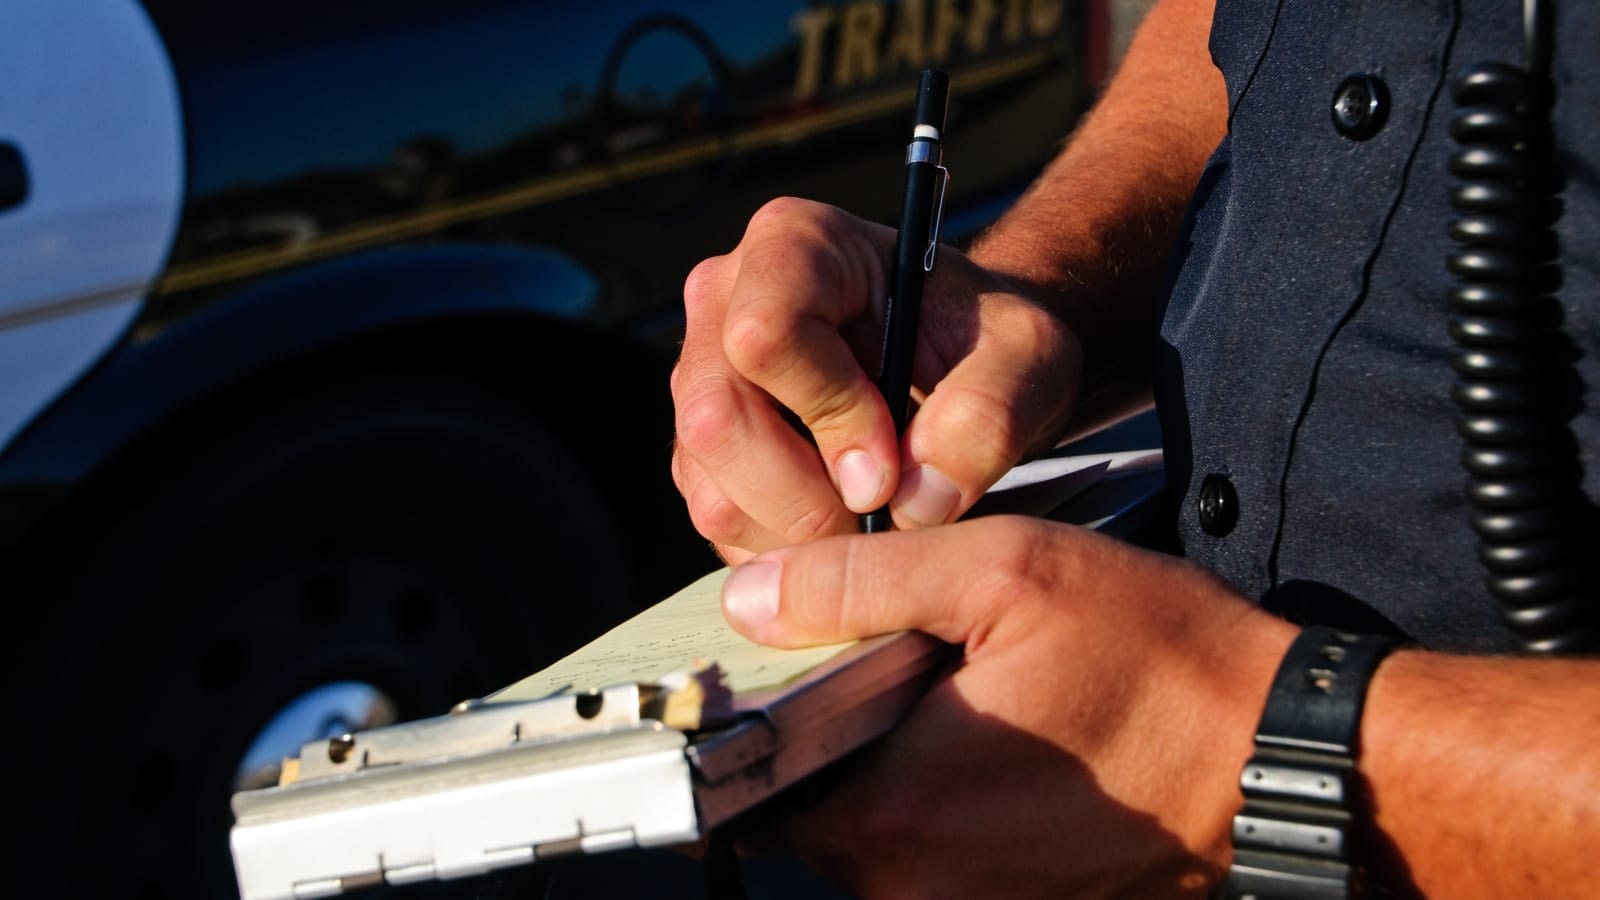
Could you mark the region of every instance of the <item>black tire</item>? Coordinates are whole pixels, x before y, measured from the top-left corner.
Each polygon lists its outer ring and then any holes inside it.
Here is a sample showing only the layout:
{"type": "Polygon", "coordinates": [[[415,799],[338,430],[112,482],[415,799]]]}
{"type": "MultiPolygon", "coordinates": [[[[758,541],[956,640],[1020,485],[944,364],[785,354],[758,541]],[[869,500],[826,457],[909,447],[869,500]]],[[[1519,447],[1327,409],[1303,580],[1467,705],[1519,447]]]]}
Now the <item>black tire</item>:
{"type": "MultiPolygon", "coordinates": [[[[93,527],[64,551],[59,567],[25,601],[40,610],[18,664],[7,705],[27,725],[9,734],[27,775],[8,807],[23,884],[36,879],[40,889],[17,896],[120,898],[224,898],[236,895],[226,839],[235,766],[273,712],[315,685],[352,679],[381,687],[400,720],[442,714],[453,702],[506,685],[593,637],[638,608],[616,528],[584,468],[514,402],[470,381],[437,372],[330,373],[279,389],[184,428],[184,441],[163,443],[153,465],[127,470],[100,498],[93,527]]],[[[419,887],[405,896],[474,896],[471,882],[419,887]]]]}

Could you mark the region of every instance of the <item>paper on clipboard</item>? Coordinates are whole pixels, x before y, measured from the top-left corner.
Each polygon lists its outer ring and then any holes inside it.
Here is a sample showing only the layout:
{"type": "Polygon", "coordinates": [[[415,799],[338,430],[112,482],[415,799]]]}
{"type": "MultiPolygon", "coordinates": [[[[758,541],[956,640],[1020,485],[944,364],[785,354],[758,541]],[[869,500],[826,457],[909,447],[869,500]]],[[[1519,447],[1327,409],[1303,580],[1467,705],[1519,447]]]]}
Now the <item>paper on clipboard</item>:
{"type": "MultiPolygon", "coordinates": [[[[626,682],[655,683],[673,674],[713,663],[720,668],[722,683],[736,697],[777,688],[821,664],[857,642],[850,642],[800,649],[780,649],[757,644],[736,633],[722,617],[720,593],[729,571],[726,567],[707,574],[671,596],[617,626],[566,657],[486,698],[488,704],[542,699],[565,690],[583,691],[626,682]]],[[[1115,469],[1147,458],[1149,450],[1080,456],[1046,457],[1013,468],[979,502],[968,516],[1005,512],[1041,514],[1058,506],[1115,469]]]]}
{"type": "Polygon", "coordinates": [[[709,573],[546,668],[504,688],[484,699],[489,704],[537,700],[565,691],[585,691],[623,683],[659,683],[677,674],[716,665],[721,685],[733,695],[734,711],[742,708],[737,698],[777,688],[808,672],[857,643],[853,641],[799,649],[783,649],[759,645],[738,634],[726,623],[721,610],[721,589],[731,569],[725,567],[709,573]]]}

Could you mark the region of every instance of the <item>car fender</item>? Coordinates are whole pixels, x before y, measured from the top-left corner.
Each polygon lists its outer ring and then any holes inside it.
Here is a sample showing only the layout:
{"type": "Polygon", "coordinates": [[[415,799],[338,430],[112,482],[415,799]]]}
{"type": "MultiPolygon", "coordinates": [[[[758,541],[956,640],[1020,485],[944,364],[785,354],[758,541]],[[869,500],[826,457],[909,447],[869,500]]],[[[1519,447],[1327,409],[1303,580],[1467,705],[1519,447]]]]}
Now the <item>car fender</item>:
{"type": "Polygon", "coordinates": [[[393,331],[498,317],[578,325],[602,299],[599,280],[564,256],[534,248],[463,245],[389,248],[343,257],[248,285],[226,300],[166,326],[137,326],[94,368],[46,410],[0,456],[0,552],[11,548],[27,531],[93,473],[144,436],[256,375],[339,345],[393,331]]]}

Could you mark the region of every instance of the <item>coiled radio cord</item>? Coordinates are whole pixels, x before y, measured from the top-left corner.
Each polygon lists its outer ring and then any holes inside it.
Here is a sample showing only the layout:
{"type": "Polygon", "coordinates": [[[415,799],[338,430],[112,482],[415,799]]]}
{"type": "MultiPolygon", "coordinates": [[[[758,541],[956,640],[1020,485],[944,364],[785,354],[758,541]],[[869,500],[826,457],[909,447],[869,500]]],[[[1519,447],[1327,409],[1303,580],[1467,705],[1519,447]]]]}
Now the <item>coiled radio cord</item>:
{"type": "Polygon", "coordinates": [[[1538,15],[1530,15],[1527,69],[1494,62],[1471,67],[1453,84],[1456,107],[1450,133],[1457,147],[1450,164],[1456,181],[1449,199],[1457,214],[1449,229],[1457,248],[1447,259],[1452,274],[1450,331],[1459,348],[1452,361],[1459,380],[1454,390],[1472,520],[1491,591],[1524,652],[1541,655],[1568,654],[1595,647],[1600,634],[1582,549],[1581,474],[1575,441],[1567,423],[1577,408],[1576,378],[1561,331],[1562,311],[1553,294],[1559,285],[1553,224],[1559,209],[1554,195],[1559,185],[1550,148],[1548,83],[1538,15]]]}

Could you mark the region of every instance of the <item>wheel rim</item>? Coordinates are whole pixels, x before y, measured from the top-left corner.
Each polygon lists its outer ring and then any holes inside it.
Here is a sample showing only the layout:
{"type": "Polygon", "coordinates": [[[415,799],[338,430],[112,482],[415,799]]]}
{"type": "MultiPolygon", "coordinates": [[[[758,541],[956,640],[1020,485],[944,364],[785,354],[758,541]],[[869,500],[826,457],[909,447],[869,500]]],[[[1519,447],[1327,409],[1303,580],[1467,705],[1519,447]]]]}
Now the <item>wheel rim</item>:
{"type": "Polygon", "coordinates": [[[397,708],[393,699],[378,686],[362,681],[343,680],[317,686],[295,698],[278,710],[255,736],[234,772],[233,791],[268,788],[278,783],[284,757],[294,756],[306,742],[327,739],[350,733],[389,725],[397,721],[397,708]]]}

